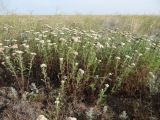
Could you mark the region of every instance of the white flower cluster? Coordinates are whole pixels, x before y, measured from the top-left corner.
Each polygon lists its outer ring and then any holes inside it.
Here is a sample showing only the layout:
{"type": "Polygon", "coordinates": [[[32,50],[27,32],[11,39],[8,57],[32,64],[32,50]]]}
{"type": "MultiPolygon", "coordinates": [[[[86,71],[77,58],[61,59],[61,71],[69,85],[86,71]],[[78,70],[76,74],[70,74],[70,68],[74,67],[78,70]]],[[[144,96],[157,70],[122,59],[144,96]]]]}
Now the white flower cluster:
{"type": "Polygon", "coordinates": [[[46,68],[48,66],[45,64],[41,64],[40,67],[42,68],[46,68]]]}

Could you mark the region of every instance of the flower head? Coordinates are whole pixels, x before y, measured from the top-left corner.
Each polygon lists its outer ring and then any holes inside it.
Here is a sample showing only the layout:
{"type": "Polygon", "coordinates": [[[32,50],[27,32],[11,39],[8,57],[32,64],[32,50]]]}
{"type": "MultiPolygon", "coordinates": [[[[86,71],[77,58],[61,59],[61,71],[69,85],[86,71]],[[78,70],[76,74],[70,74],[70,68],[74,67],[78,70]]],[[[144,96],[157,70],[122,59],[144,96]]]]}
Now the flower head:
{"type": "Polygon", "coordinates": [[[72,40],[75,42],[81,42],[79,39],[81,38],[79,37],[72,37],[72,40]]]}
{"type": "Polygon", "coordinates": [[[140,53],[137,55],[141,56],[144,54],[140,53]]]}
{"type": "Polygon", "coordinates": [[[63,84],[66,82],[63,80],[60,82],[63,84]]]}
{"type": "Polygon", "coordinates": [[[29,54],[33,55],[31,56],[35,56],[37,54],[33,52],[29,54]]]}
{"type": "Polygon", "coordinates": [[[109,86],[109,84],[105,84],[105,87],[108,88],[109,86]]]}
{"type": "Polygon", "coordinates": [[[63,63],[64,58],[59,58],[60,62],[63,63]]]}
{"type": "Polygon", "coordinates": [[[85,71],[80,68],[79,71],[80,75],[82,75],[83,77],[84,72],[85,71]]]}
{"type": "Polygon", "coordinates": [[[44,40],[40,40],[39,43],[44,44],[46,42],[44,40]]]}
{"type": "Polygon", "coordinates": [[[76,56],[79,54],[77,53],[79,52],[75,51],[72,53],[76,56]]]}
{"type": "Polygon", "coordinates": [[[78,63],[76,61],[75,66],[78,66],[78,63]]]}
{"type": "Polygon", "coordinates": [[[21,45],[26,49],[30,48],[29,47],[29,45],[25,43],[21,45]]]}
{"type": "Polygon", "coordinates": [[[128,59],[131,59],[132,57],[128,55],[126,55],[124,56],[128,59]]]}
{"type": "Polygon", "coordinates": [[[4,43],[0,43],[0,46],[4,45],[2,44],[4,43]]]}
{"type": "Polygon", "coordinates": [[[51,43],[51,40],[47,40],[47,43],[51,43]]]}
{"type": "Polygon", "coordinates": [[[121,46],[124,46],[126,44],[122,42],[121,41],[121,46]]]}
{"type": "Polygon", "coordinates": [[[39,38],[35,38],[35,41],[39,41],[40,39],[39,38]]]}
{"type": "Polygon", "coordinates": [[[15,39],[13,39],[12,42],[17,42],[17,40],[15,39]]]}
{"type": "Polygon", "coordinates": [[[136,64],[135,63],[131,63],[131,66],[136,66],[136,64]]]}
{"type": "Polygon", "coordinates": [[[98,48],[104,48],[104,47],[101,43],[97,42],[96,47],[96,48],[100,49],[98,48]]]}
{"type": "Polygon", "coordinates": [[[11,58],[8,56],[6,56],[5,59],[8,60],[11,58]]]}
{"type": "Polygon", "coordinates": [[[19,45],[15,44],[11,46],[11,48],[16,49],[19,47],[17,46],[19,45]]]}
{"type": "Polygon", "coordinates": [[[57,96],[55,103],[56,104],[58,105],[60,102],[58,97],[57,96]]]}
{"type": "Polygon", "coordinates": [[[42,68],[46,68],[48,66],[45,64],[41,64],[40,67],[42,68]]]}
{"type": "Polygon", "coordinates": [[[110,76],[113,74],[111,73],[107,74],[110,76]]]}
{"type": "Polygon", "coordinates": [[[14,52],[18,54],[20,55],[24,53],[23,51],[18,50],[14,52]]]}
{"type": "Polygon", "coordinates": [[[120,57],[116,57],[117,61],[118,60],[122,59],[120,57]]]}
{"type": "Polygon", "coordinates": [[[112,48],[114,49],[118,48],[114,45],[112,45],[112,48]]]}

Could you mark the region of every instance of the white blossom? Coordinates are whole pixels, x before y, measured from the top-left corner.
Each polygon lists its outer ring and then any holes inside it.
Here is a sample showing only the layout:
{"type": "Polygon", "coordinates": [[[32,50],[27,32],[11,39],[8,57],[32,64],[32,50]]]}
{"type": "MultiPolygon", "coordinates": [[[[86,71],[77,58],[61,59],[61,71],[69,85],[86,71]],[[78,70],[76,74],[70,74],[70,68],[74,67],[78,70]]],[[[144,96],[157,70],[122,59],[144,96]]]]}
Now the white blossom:
{"type": "Polygon", "coordinates": [[[60,82],[63,84],[66,82],[63,80],[60,82]]]}
{"type": "Polygon", "coordinates": [[[126,44],[122,42],[121,41],[121,45],[124,46],[126,44]]]}
{"type": "Polygon", "coordinates": [[[40,67],[42,68],[46,68],[48,66],[45,64],[41,64],[40,67]]]}
{"type": "Polygon", "coordinates": [[[18,54],[20,54],[20,55],[24,53],[23,51],[18,50],[14,51],[18,54]]]}
{"type": "Polygon", "coordinates": [[[137,55],[141,56],[144,54],[140,53],[137,55]]]}
{"type": "Polygon", "coordinates": [[[118,60],[122,59],[120,57],[116,57],[117,61],[118,60]]]}
{"type": "Polygon", "coordinates": [[[82,76],[83,76],[84,72],[85,71],[80,68],[79,71],[82,76]]]}
{"type": "Polygon", "coordinates": [[[8,60],[11,58],[8,56],[6,56],[5,59],[8,60]]]}
{"type": "Polygon", "coordinates": [[[125,55],[126,58],[131,59],[132,57],[128,55],[125,55]]]}
{"type": "Polygon", "coordinates": [[[111,74],[113,73],[109,73],[109,76],[113,75],[111,74]]]}
{"type": "Polygon", "coordinates": [[[40,39],[39,38],[35,38],[35,41],[39,41],[40,39]]]}
{"type": "Polygon", "coordinates": [[[51,43],[51,40],[47,40],[48,43],[51,43]]]}
{"type": "Polygon", "coordinates": [[[75,51],[72,53],[76,56],[79,54],[77,53],[79,52],[75,51]]]}
{"type": "Polygon", "coordinates": [[[29,54],[33,55],[31,56],[35,56],[37,54],[33,52],[29,54]]]}
{"type": "Polygon", "coordinates": [[[44,44],[45,43],[44,40],[40,40],[39,43],[44,44]]]}
{"type": "Polygon", "coordinates": [[[78,63],[76,61],[75,66],[78,66],[78,63]]]}
{"type": "Polygon", "coordinates": [[[75,42],[81,42],[79,39],[81,38],[79,37],[72,37],[72,40],[75,42]]]}
{"type": "Polygon", "coordinates": [[[60,62],[63,63],[64,58],[59,58],[60,62]]]}
{"type": "Polygon", "coordinates": [[[112,45],[112,48],[114,49],[118,48],[114,45],[112,45]]]}
{"type": "Polygon", "coordinates": [[[58,105],[60,102],[58,97],[57,96],[55,103],[56,104],[58,105]]]}
{"type": "Polygon", "coordinates": [[[136,66],[136,64],[135,63],[131,63],[132,66],[136,66]]]}
{"type": "Polygon", "coordinates": [[[99,48],[104,48],[104,47],[101,43],[97,42],[96,47],[99,48]]]}
{"type": "Polygon", "coordinates": [[[147,51],[151,49],[148,47],[145,48],[147,51]]]}
{"type": "Polygon", "coordinates": [[[109,86],[109,84],[105,84],[105,87],[108,88],[109,86]]]}

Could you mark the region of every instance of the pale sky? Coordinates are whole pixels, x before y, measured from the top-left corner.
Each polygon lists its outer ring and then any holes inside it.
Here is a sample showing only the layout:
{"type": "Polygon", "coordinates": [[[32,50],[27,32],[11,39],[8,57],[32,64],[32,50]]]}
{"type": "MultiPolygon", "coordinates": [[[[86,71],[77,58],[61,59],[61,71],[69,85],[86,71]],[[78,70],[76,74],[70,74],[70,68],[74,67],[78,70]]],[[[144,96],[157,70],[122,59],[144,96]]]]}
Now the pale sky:
{"type": "Polygon", "coordinates": [[[45,15],[64,14],[95,14],[99,15],[116,14],[159,14],[160,16],[160,0],[0,0],[0,4],[2,3],[6,6],[8,10],[15,12],[19,14],[27,14],[31,12],[36,15],[45,15]]]}

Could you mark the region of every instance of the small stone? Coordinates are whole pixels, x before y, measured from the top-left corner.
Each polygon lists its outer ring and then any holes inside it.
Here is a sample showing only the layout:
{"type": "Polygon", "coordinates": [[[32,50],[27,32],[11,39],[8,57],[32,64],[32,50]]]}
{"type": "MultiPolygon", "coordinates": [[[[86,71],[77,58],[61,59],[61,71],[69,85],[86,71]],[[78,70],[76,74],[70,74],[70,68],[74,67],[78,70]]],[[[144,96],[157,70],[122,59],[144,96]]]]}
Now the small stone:
{"type": "Polygon", "coordinates": [[[77,118],[73,117],[68,117],[67,120],[77,120],[77,118]]]}
{"type": "Polygon", "coordinates": [[[43,115],[39,115],[37,119],[35,120],[49,120],[43,115]]]}

